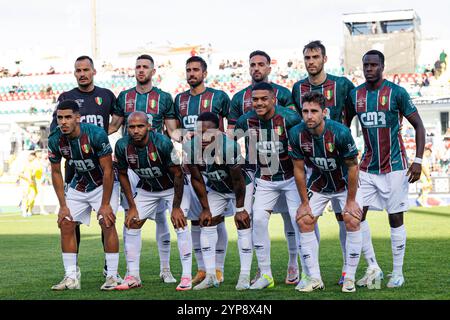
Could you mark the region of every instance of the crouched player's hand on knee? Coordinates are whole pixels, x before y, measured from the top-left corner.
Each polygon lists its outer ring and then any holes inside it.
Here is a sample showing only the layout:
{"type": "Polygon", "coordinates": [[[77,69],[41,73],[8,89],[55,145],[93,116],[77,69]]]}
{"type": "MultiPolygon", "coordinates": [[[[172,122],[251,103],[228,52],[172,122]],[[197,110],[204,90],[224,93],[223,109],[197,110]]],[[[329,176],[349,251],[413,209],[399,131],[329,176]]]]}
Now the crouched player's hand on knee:
{"type": "Polygon", "coordinates": [[[58,213],[58,218],[57,223],[59,228],[61,228],[61,224],[63,221],[65,219],[69,221],[73,221],[73,219],[70,213],[70,211],[68,207],[66,206],[61,206],[58,213]]]}
{"type": "Polygon", "coordinates": [[[110,204],[106,204],[108,205],[102,205],[98,211],[99,221],[100,224],[104,223],[104,225],[108,228],[114,225],[115,224],[115,220],[116,218],[113,212],[112,208],[110,204]],[[103,219],[103,223],[102,221],[103,219]]]}

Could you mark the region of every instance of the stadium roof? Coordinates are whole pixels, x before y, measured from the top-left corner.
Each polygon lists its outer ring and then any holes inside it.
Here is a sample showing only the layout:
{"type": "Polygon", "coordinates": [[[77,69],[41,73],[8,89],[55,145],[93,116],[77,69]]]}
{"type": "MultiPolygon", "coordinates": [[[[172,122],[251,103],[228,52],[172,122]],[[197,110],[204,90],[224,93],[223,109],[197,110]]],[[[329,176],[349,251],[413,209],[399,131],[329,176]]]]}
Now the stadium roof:
{"type": "Polygon", "coordinates": [[[372,12],[356,13],[351,13],[343,14],[343,23],[352,23],[378,21],[385,21],[406,20],[410,20],[418,17],[413,9],[405,9],[407,10],[383,11],[372,12]]]}

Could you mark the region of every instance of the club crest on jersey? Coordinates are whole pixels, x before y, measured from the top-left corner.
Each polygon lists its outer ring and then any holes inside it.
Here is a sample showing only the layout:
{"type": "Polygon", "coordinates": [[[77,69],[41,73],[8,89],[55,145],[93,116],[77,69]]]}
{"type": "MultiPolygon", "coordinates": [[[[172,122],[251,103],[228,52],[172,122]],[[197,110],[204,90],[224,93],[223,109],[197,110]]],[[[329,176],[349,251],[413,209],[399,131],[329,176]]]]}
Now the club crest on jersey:
{"type": "Polygon", "coordinates": [[[380,98],[380,102],[382,106],[385,106],[387,102],[388,98],[387,100],[387,96],[383,96],[380,98]]]}
{"type": "Polygon", "coordinates": [[[276,133],[277,133],[277,135],[281,136],[283,134],[284,130],[285,129],[281,126],[278,126],[274,128],[276,133]]]}
{"type": "Polygon", "coordinates": [[[156,100],[154,100],[152,99],[150,103],[150,107],[153,109],[157,108],[156,107],[156,100]]]}
{"type": "Polygon", "coordinates": [[[203,103],[203,108],[206,109],[208,108],[210,104],[210,100],[204,100],[203,103]]]}
{"type": "Polygon", "coordinates": [[[333,152],[335,149],[335,144],[330,142],[326,143],[326,148],[329,152],[333,152]]]}
{"type": "Polygon", "coordinates": [[[151,152],[149,155],[149,156],[151,160],[152,161],[156,161],[157,157],[157,152],[151,152]]]}
{"type": "Polygon", "coordinates": [[[103,101],[102,97],[97,97],[96,96],[95,101],[97,104],[98,105],[100,106],[101,105],[103,101]]]}
{"type": "Polygon", "coordinates": [[[326,100],[331,100],[333,97],[333,90],[329,89],[330,90],[326,90],[325,95],[325,97],[328,99],[326,100]]]}
{"type": "Polygon", "coordinates": [[[89,152],[91,148],[89,144],[85,144],[81,146],[82,151],[85,153],[89,153],[89,152]]]}

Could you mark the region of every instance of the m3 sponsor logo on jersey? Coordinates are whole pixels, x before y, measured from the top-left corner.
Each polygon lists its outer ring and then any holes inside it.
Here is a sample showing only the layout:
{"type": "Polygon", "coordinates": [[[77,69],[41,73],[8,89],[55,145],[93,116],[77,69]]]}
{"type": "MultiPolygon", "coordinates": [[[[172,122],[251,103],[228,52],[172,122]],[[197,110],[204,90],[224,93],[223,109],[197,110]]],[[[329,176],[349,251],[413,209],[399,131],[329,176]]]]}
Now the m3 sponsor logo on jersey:
{"type": "Polygon", "coordinates": [[[144,178],[155,178],[162,177],[163,175],[159,167],[152,167],[148,168],[140,168],[135,170],[135,172],[139,177],[144,178]]]}
{"type": "Polygon", "coordinates": [[[188,115],[184,117],[183,118],[183,124],[186,129],[191,129],[195,128],[196,120],[197,122],[198,115],[188,115]]]}
{"type": "Polygon", "coordinates": [[[69,165],[74,165],[76,170],[80,172],[87,172],[91,170],[95,169],[95,165],[92,159],[85,159],[81,160],[71,160],[69,161],[69,165]]]}
{"type": "Polygon", "coordinates": [[[104,128],[104,123],[103,116],[101,115],[85,115],[80,117],[80,121],[83,122],[93,124],[98,126],[104,128]]]}
{"type": "Polygon", "coordinates": [[[315,166],[324,171],[332,171],[336,169],[337,167],[337,165],[335,159],[331,158],[317,157],[309,157],[310,161],[314,163],[315,166]]]}
{"type": "Polygon", "coordinates": [[[211,172],[207,172],[207,176],[209,180],[214,181],[221,181],[228,177],[228,176],[225,170],[218,170],[211,172]]]}
{"type": "Polygon", "coordinates": [[[385,127],[386,125],[386,115],[384,112],[380,111],[374,111],[372,112],[364,112],[359,115],[361,122],[365,128],[376,127],[385,127]]]}

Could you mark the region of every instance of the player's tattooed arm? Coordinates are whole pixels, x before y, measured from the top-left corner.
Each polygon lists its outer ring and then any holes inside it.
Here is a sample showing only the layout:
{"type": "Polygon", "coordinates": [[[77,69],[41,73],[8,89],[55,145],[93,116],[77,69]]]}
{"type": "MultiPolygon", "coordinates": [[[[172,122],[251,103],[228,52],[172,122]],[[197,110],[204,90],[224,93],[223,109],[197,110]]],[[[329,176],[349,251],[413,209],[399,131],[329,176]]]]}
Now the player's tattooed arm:
{"type": "Polygon", "coordinates": [[[200,217],[199,221],[201,226],[209,226],[212,220],[212,216],[210,210],[207,197],[206,187],[198,166],[194,164],[187,164],[188,167],[191,174],[191,181],[192,185],[202,207],[202,212],[200,213],[200,217]]]}
{"type": "MultiPolygon", "coordinates": [[[[413,127],[414,127],[415,131],[416,153],[415,157],[422,159],[423,157],[425,142],[425,129],[421,118],[417,111],[406,117],[413,127]]],[[[419,180],[422,170],[421,163],[413,162],[406,173],[409,177],[408,182],[413,183],[419,180]]]]}
{"type": "Polygon", "coordinates": [[[352,158],[345,159],[344,162],[348,169],[348,190],[346,204],[343,210],[343,214],[349,213],[360,221],[363,213],[361,208],[356,201],[356,196],[358,185],[358,174],[359,174],[357,157],[356,156],[352,158]]]}
{"type": "Polygon", "coordinates": [[[309,215],[314,219],[311,209],[309,205],[309,200],[307,187],[306,182],[306,178],[304,160],[300,159],[293,159],[294,169],[294,176],[298,191],[301,199],[301,203],[297,211],[296,218],[297,224],[304,216],[309,215]]]}
{"type": "Polygon", "coordinates": [[[179,165],[169,166],[169,171],[173,174],[174,178],[174,193],[173,206],[171,215],[171,219],[173,226],[177,229],[186,227],[187,223],[184,213],[181,208],[181,204],[183,196],[184,186],[184,173],[179,165]]]}
{"type": "MultiPolygon", "coordinates": [[[[103,222],[107,228],[108,228],[115,224],[115,216],[112,209],[110,203],[113,187],[114,179],[114,175],[112,165],[112,158],[111,154],[108,154],[99,158],[100,165],[102,169],[103,173],[103,184],[102,182],[103,190],[101,206],[97,214],[103,218],[103,222]]],[[[101,222],[101,219],[98,220],[101,222]]]]}
{"type": "MultiPolygon", "coordinates": [[[[241,165],[236,165],[230,169],[230,174],[236,199],[236,208],[243,208],[245,201],[245,194],[246,190],[245,179],[242,173],[241,165]]],[[[235,218],[235,222],[237,229],[246,229],[250,228],[250,218],[248,213],[245,209],[238,212],[236,212],[235,218]]]]}
{"type": "Polygon", "coordinates": [[[108,129],[108,135],[109,135],[118,131],[118,130],[122,124],[123,123],[124,117],[113,114],[108,129]]]}
{"type": "Polygon", "coordinates": [[[118,170],[119,174],[118,176],[122,191],[126,198],[129,206],[128,212],[127,212],[124,223],[127,228],[131,228],[132,224],[140,222],[138,213],[134,199],[132,190],[127,171],[127,168],[118,170]]]}
{"type": "Polygon", "coordinates": [[[68,219],[70,222],[72,219],[70,212],[67,206],[64,191],[64,183],[61,170],[61,162],[55,163],[51,162],[51,170],[52,184],[58,199],[60,207],[58,215],[58,219],[57,221],[59,228],[63,219],[68,219]]]}

